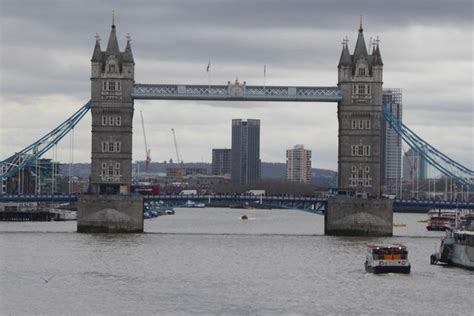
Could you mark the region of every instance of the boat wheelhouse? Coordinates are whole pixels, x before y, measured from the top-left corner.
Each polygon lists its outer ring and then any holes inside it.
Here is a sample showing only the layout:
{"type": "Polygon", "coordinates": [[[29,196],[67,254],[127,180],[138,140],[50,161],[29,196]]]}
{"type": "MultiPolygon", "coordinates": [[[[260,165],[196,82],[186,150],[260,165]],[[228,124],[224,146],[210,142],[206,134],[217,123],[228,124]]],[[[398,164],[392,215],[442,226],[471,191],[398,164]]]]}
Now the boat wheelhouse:
{"type": "Polygon", "coordinates": [[[399,244],[384,245],[382,244],[369,244],[367,247],[365,266],[366,272],[377,273],[410,273],[411,267],[408,257],[408,252],[406,246],[399,244]]]}

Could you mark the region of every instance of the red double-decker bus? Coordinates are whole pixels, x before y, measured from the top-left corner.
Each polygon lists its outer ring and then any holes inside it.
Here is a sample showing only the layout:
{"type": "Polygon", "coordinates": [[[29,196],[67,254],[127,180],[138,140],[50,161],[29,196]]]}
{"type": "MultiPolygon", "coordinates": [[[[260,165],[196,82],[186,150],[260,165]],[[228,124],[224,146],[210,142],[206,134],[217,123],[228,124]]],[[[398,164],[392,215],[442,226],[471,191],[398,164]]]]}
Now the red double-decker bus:
{"type": "Polygon", "coordinates": [[[134,193],[138,193],[142,195],[159,195],[160,193],[160,186],[158,185],[146,185],[141,184],[137,185],[132,185],[131,188],[131,192],[134,193]]]}

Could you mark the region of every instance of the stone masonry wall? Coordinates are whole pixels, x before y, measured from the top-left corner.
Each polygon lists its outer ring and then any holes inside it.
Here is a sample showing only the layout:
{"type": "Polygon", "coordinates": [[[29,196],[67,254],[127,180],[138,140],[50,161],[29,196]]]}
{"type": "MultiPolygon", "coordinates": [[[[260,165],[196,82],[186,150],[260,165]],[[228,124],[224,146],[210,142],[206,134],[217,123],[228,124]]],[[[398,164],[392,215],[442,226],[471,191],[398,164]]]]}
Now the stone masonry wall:
{"type": "Polygon", "coordinates": [[[325,216],[325,235],[355,236],[393,236],[393,200],[384,198],[370,199],[361,199],[345,197],[346,198],[336,198],[328,198],[327,212],[325,216]]]}
{"type": "Polygon", "coordinates": [[[143,214],[143,196],[117,195],[100,195],[92,194],[90,195],[80,195],[78,204],[77,231],[85,233],[139,233],[143,232],[144,223],[143,214]]]}

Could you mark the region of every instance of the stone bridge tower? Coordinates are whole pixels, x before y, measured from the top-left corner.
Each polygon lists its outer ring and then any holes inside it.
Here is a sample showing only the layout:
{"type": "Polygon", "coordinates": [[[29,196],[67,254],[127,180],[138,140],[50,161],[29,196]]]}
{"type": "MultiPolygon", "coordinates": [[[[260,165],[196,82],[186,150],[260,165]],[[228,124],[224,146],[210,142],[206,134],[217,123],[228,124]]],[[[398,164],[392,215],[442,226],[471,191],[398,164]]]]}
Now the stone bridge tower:
{"type": "Polygon", "coordinates": [[[129,193],[131,183],[132,149],[132,123],[134,107],[131,95],[133,89],[134,75],[134,60],[130,43],[130,37],[127,37],[127,44],[124,52],[120,51],[117,39],[115,23],[113,22],[106,50],[102,52],[98,36],[91,61],[91,89],[92,135],[91,180],[90,184],[92,193],[108,194],[129,193]]]}
{"type": "Polygon", "coordinates": [[[368,53],[363,33],[362,22],[359,29],[357,41],[352,56],[349,51],[347,40],[343,41],[343,47],[338,67],[338,83],[343,97],[338,106],[339,136],[338,161],[338,187],[343,190],[354,191],[358,193],[366,193],[373,198],[381,195],[380,173],[381,111],[383,89],[382,86],[383,64],[377,40],[370,56],[368,53]]]}
{"type": "Polygon", "coordinates": [[[338,85],[341,89],[342,99],[338,105],[339,136],[338,161],[338,190],[348,192],[352,196],[345,196],[337,195],[329,198],[325,218],[325,235],[366,236],[391,236],[393,232],[393,201],[381,196],[380,171],[381,163],[380,159],[382,106],[383,64],[377,40],[371,54],[368,53],[363,34],[363,28],[361,23],[354,52],[351,56],[346,39],[344,43],[338,67],[338,85]]]}
{"type": "Polygon", "coordinates": [[[130,195],[132,156],[132,129],[134,106],[132,96],[134,77],[134,61],[130,43],[130,38],[128,37],[125,51],[121,52],[118,45],[115,23],[113,22],[106,50],[102,52],[98,36],[91,61],[92,140],[90,193],[79,196],[78,205],[77,231],[88,233],[104,232],[109,233],[136,233],[143,232],[143,196],[130,195]]]}

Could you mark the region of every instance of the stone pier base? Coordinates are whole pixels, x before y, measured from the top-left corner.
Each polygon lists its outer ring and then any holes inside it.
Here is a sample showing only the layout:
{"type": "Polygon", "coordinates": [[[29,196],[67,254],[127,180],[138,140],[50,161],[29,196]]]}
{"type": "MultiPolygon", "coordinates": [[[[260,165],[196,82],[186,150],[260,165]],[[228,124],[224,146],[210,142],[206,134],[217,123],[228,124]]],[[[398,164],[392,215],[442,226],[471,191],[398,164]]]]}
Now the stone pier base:
{"type": "Polygon", "coordinates": [[[325,235],[348,236],[393,236],[393,200],[385,198],[376,198],[364,199],[349,197],[332,197],[328,199],[327,210],[325,217],[325,235]]]}
{"type": "Polygon", "coordinates": [[[139,233],[143,232],[144,223],[143,212],[143,196],[115,195],[80,195],[78,202],[77,232],[86,233],[139,233]]]}

